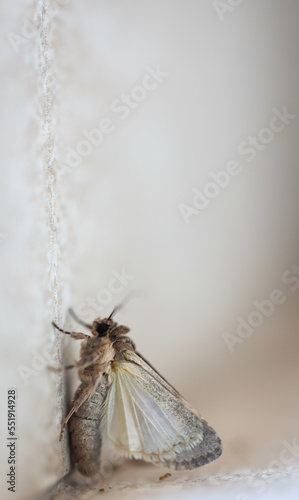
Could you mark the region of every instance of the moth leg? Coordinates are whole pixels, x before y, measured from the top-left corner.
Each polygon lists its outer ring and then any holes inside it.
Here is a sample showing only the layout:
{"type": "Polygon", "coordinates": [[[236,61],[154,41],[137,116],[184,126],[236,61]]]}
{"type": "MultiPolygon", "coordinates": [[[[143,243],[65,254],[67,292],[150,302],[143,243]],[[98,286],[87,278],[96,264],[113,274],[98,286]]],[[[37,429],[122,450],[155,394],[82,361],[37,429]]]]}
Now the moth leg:
{"type": "Polygon", "coordinates": [[[73,318],[78,323],[86,327],[87,328],[92,329],[92,325],[85,322],[80,319],[75,313],[72,308],[69,308],[69,313],[73,318]]]}
{"type": "Polygon", "coordinates": [[[63,333],[71,336],[71,338],[81,340],[90,338],[90,336],[80,332],[72,332],[61,329],[63,328],[58,327],[55,322],[52,322],[52,325],[58,330],[63,333]]]}
{"type": "Polygon", "coordinates": [[[49,369],[58,373],[62,372],[69,369],[76,368],[82,368],[83,366],[91,364],[94,361],[101,355],[101,351],[100,353],[95,352],[97,353],[93,353],[93,354],[81,359],[77,362],[73,363],[74,364],[64,366],[61,368],[49,367],[49,369]]]}
{"type": "Polygon", "coordinates": [[[91,364],[94,361],[99,357],[100,357],[102,353],[101,351],[99,352],[95,352],[92,354],[83,358],[71,365],[66,366],[65,369],[71,369],[75,367],[78,368],[82,368],[83,366],[91,364]]]}
{"type": "Polygon", "coordinates": [[[80,393],[77,398],[73,401],[73,405],[71,409],[63,421],[61,426],[61,430],[60,434],[59,441],[62,441],[65,430],[66,425],[73,414],[79,410],[79,409],[86,400],[90,397],[97,385],[98,381],[98,377],[96,377],[96,380],[85,387],[84,388],[80,393]]]}

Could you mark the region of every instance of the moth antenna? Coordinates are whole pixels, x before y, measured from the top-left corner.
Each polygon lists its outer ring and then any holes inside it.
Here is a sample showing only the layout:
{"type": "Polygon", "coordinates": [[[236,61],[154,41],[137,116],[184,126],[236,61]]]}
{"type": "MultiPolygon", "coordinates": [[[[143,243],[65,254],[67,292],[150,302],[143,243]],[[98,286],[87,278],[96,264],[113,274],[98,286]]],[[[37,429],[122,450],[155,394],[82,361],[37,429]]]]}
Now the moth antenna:
{"type": "Polygon", "coordinates": [[[108,318],[107,318],[108,320],[111,319],[114,314],[120,309],[121,309],[122,303],[118,305],[117,305],[112,311],[108,318]]]}
{"type": "Polygon", "coordinates": [[[72,308],[69,308],[68,311],[69,313],[73,318],[78,323],[90,329],[92,329],[92,325],[89,324],[81,320],[75,313],[72,308]]]}
{"type": "Polygon", "coordinates": [[[107,319],[111,319],[113,315],[125,306],[132,298],[136,297],[140,297],[143,295],[144,295],[142,290],[134,290],[126,296],[122,302],[116,306],[114,308],[110,315],[107,319]]]}

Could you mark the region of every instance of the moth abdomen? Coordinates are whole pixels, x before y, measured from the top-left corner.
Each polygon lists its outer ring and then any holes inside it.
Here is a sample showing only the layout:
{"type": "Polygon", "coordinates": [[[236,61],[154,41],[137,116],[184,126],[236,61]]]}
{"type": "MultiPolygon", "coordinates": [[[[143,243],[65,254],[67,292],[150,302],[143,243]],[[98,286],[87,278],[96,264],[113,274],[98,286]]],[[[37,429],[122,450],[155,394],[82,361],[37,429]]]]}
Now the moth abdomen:
{"type": "MultiPolygon", "coordinates": [[[[89,477],[94,475],[99,472],[100,466],[100,459],[102,443],[101,428],[101,417],[102,411],[101,409],[106,397],[108,388],[107,377],[103,377],[92,394],[81,406],[71,418],[69,423],[70,439],[72,461],[73,467],[76,463],[81,474],[89,477]]],[[[89,385],[82,383],[79,387],[75,396],[75,400],[80,397],[82,393],[89,385]]]]}
{"type": "Polygon", "coordinates": [[[101,435],[98,422],[94,420],[80,418],[75,415],[72,418],[69,425],[70,429],[70,435],[72,454],[71,453],[73,467],[76,463],[77,464],[78,469],[81,474],[89,477],[94,475],[99,471],[100,465],[100,457],[102,442],[101,435]]]}

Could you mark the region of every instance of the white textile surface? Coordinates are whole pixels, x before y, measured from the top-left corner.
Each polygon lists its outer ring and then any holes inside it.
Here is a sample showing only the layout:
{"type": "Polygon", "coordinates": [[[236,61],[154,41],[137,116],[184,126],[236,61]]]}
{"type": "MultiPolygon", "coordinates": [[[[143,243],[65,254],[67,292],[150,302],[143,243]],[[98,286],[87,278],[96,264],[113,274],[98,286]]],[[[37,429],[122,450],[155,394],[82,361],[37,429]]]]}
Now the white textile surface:
{"type": "Polygon", "coordinates": [[[58,443],[60,423],[78,382],[75,372],[65,379],[56,368],[78,358],[78,342],[55,332],[50,322],[79,329],[66,313],[70,305],[85,322],[105,316],[133,290],[137,295],[117,314],[117,322],[130,326],[131,336],[142,353],[214,427],[223,441],[223,457],[205,468],[159,479],[167,470],[136,462],[124,463],[100,484],[81,491],[78,498],[152,498],[199,498],[248,500],[252,498],[294,498],[298,490],[299,450],[298,350],[299,232],[299,142],[298,91],[299,3],[294,0],[213,1],[209,0],[116,1],[36,0],[3,1],[1,5],[2,57],[1,98],[2,146],[0,238],[1,308],[1,498],[33,499],[51,486],[69,470],[67,442],[58,443]],[[7,491],[7,389],[17,390],[17,493],[7,491]]]}

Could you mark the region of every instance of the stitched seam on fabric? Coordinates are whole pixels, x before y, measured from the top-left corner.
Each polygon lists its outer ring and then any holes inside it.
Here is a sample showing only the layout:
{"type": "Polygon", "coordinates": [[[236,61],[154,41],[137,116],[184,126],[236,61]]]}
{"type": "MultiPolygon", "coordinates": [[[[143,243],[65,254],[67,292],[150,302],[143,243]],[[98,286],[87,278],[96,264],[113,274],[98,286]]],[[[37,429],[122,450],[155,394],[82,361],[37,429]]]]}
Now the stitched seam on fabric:
{"type": "MultiPolygon", "coordinates": [[[[61,242],[59,224],[61,217],[57,183],[57,175],[54,167],[55,139],[54,127],[55,121],[54,110],[53,73],[49,59],[50,51],[53,51],[52,41],[54,4],[51,0],[39,0],[37,6],[40,18],[39,35],[37,40],[38,46],[38,91],[39,95],[42,139],[42,158],[45,186],[45,214],[48,231],[48,247],[47,251],[49,266],[46,271],[47,279],[47,288],[51,303],[51,316],[57,323],[61,324],[62,293],[61,276],[61,242]]],[[[51,376],[55,386],[54,390],[56,401],[53,408],[56,417],[52,423],[57,427],[62,419],[65,403],[65,392],[64,375],[59,373],[51,376]]],[[[63,337],[56,334],[49,323],[50,335],[50,342],[53,360],[60,363],[62,358],[63,337]]],[[[60,445],[58,450],[60,462],[58,474],[66,473],[68,461],[65,443],[60,445]]],[[[56,10],[58,5],[54,2],[56,10]]]]}

